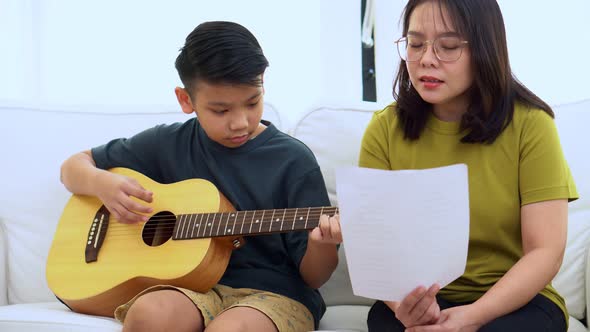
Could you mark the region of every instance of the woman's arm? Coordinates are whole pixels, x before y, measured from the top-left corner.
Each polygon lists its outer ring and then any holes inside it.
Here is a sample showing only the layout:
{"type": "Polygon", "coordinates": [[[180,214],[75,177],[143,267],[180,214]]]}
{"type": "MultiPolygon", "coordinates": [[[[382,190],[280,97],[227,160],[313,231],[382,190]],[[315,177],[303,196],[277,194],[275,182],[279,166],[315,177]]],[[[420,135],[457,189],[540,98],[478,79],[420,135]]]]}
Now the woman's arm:
{"type": "Polygon", "coordinates": [[[415,332],[446,331],[475,331],[481,326],[493,320],[516,310],[525,305],[545,287],[556,275],[561,265],[564,253],[567,235],[567,221],[568,203],[566,199],[546,201],[526,205],[521,208],[521,229],[523,249],[523,257],[491,288],[478,300],[472,304],[453,308],[443,311],[438,324],[413,328],[408,331],[415,332]]]}
{"type": "Polygon", "coordinates": [[[568,204],[567,199],[539,202],[526,205],[521,208],[521,228],[523,251],[524,255],[491,289],[473,304],[480,316],[479,319],[484,323],[516,310],[526,304],[546,286],[556,275],[561,265],[565,249],[567,234],[567,222],[568,204]]]}
{"type": "Polygon", "coordinates": [[[476,331],[481,326],[497,318],[512,312],[525,305],[547,285],[555,276],[559,270],[563,257],[567,235],[567,199],[530,203],[521,208],[521,227],[523,251],[523,257],[491,288],[478,300],[471,304],[444,310],[437,325],[415,327],[408,330],[412,332],[447,331],[476,331]]]}

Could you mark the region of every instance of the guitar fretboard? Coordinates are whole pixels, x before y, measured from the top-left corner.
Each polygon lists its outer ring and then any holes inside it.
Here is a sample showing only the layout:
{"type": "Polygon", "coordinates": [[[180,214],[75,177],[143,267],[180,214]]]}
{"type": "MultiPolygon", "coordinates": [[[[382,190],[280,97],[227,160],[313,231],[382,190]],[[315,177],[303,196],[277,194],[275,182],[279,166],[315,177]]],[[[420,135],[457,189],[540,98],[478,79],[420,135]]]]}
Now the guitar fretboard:
{"type": "Polygon", "coordinates": [[[339,212],[337,207],[313,207],[311,208],[298,208],[263,210],[243,211],[236,211],[221,213],[190,214],[178,215],[175,225],[173,239],[178,240],[202,238],[226,236],[251,235],[312,229],[318,226],[321,215],[326,214],[331,216],[339,212]]]}

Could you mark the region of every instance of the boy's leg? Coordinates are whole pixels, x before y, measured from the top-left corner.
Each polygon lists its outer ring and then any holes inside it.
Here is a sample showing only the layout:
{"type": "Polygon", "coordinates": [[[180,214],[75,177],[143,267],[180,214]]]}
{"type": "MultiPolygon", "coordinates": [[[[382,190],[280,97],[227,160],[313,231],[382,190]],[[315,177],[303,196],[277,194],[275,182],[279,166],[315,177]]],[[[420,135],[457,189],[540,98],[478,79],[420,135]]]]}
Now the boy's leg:
{"type": "Polygon", "coordinates": [[[314,330],[314,318],[308,309],[301,303],[281,295],[269,292],[252,289],[240,288],[236,289],[225,286],[218,285],[217,290],[221,295],[223,302],[223,306],[227,308],[218,315],[207,327],[207,332],[228,331],[299,332],[305,332],[314,330]]]}
{"type": "Polygon", "coordinates": [[[148,288],[136,296],[127,303],[118,307],[115,311],[115,318],[124,323],[124,332],[137,331],[160,331],[170,329],[176,331],[203,331],[205,326],[219,313],[223,310],[221,297],[215,288],[205,293],[200,293],[178,287],[163,285],[159,285],[148,288]]]}
{"type": "Polygon", "coordinates": [[[214,319],[207,327],[207,332],[224,331],[234,331],[245,332],[249,331],[272,332],[279,332],[275,324],[267,315],[256,309],[248,307],[238,306],[239,307],[234,307],[225,311],[214,319]]]}
{"type": "Polygon", "coordinates": [[[135,300],[126,313],[124,320],[123,332],[129,332],[140,331],[144,332],[155,331],[163,331],[172,330],[181,332],[184,331],[188,332],[203,331],[204,327],[203,319],[199,310],[191,300],[187,296],[180,292],[175,290],[159,290],[144,294],[135,300]]]}

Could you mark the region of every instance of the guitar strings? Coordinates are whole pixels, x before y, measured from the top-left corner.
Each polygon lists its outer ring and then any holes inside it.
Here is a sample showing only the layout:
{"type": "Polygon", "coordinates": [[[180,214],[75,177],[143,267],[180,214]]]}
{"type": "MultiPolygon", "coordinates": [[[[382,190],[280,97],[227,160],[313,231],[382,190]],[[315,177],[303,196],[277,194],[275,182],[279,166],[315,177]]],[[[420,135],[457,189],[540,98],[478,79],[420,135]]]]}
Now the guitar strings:
{"type": "MultiPolygon", "coordinates": [[[[298,214],[306,215],[308,213],[317,213],[319,209],[321,213],[338,213],[338,207],[317,207],[319,208],[297,208],[279,209],[257,210],[237,211],[215,212],[207,212],[185,213],[177,215],[178,217],[182,216],[207,215],[237,214],[251,214],[255,216],[258,215],[266,215],[267,213],[274,212],[275,215],[280,215],[281,213],[285,213],[285,215],[298,214]],[[305,212],[308,209],[310,211],[305,212]]],[[[160,218],[170,218],[174,214],[166,214],[162,215],[154,214],[149,220],[156,220],[160,218]]]]}
{"type": "MultiPolygon", "coordinates": [[[[214,232],[216,236],[221,236],[240,235],[254,233],[261,233],[260,228],[266,230],[271,226],[261,226],[265,223],[268,224],[281,223],[288,222],[287,227],[281,230],[286,231],[291,230],[295,223],[305,223],[305,220],[291,220],[299,214],[288,215],[286,212],[284,217],[280,218],[266,219],[255,222],[252,217],[250,221],[240,222],[239,218],[233,221],[223,220],[223,217],[209,222],[205,220],[197,222],[190,221],[187,219],[183,221],[185,228],[181,225],[177,230],[184,238],[184,233],[189,233],[188,227],[197,228],[194,232],[200,233],[202,227],[202,222],[211,223],[211,226],[207,225],[203,233],[209,233],[209,236],[198,236],[203,238],[212,237],[214,232]],[[230,225],[233,233],[226,235],[222,234],[218,234],[218,230],[224,229],[230,225]],[[248,232],[234,232],[235,227],[248,228],[248,232]],[[250,231],[253,225],[258,227],[260,231],[254,232],[250,231]],[[196,226],[198,223],[201,227],[196,226]]],[[[151,223],[141,223],[125,224],[117,222],[113,223],[109,223],[109,228],[107,231],[110,237],[125,237],[131,235],[135,236],[139,233],[146,235],[153,235],[157,232],[162,232],[173,231],[177,223],[180,222],[178,218],[161,216],[157,224],[151,223]],[[142,226],[140,229],[131,229],[129,228],[142,226]]],[[[331,211],[324,211],[327,213],[319,213],[314,211],[309,213],[309,215],[305,214],[308,224],[313,225],[319,223],[319,217],[324,214],[330,214],[331,211]]],[[[338,212],[338,208],[331,208],[335,214],[338,212]]],[[[272,232],[280,232],[273,227],[272,226],[272,232]]],[[[261,215],[256,217],[262,217],[262,213],[261,215]]],[[[220,215],[220,212],[215,215],[220,215]]]]}
{"type": "MultiPolygon", "coordinates": [[[[178,223],[183,223],[187,226],[190,222],[193,226],[196,222],[194,222],[189,219],[185,219],[184,221],[180,221],[176,218],[172,217],[166,217],[162,216],[157,224],[151,223],[134,223],[128,224],[115,222],[110,224],[109,226],[122,226],[119,228],[127,228],[130,226],[143,226],[144,229],[149,228],[162,228],[162,224],[166,227],[174,226],[178,223]]],[[[290,220],[298,215],[291,215],[285,214],[285,216],[281,218],[272,218],[272,222],[284,222],[286,221],[290,223],[297,222],[304,222],[304,219],[294,220],[290,220]]],[[[228,219],[223,216],[220,218],[209,221],[205,218],[201,218],[198,222],[212,223],[217,224],[220,222],[230,223],[228,219]]],[[[243,225],[254,225],[266,222],[270,224],[271,219],[260,220],[262,216],[257,216],[260,221],[255,223],[253,216],[249,221],[243,221],[243,225]]],[[[312,218],[317,219],[324,214],[330,214],[328,213],[318,213],[314,212],[306,215],[306,219],[312,218]]],[[[242,224],[238,218],[231,222],[236,224],[242,224]]],[[[216,214],[212,213],[208,215],[221,215],[221,213],[216,214]]]]}
{"type": "MultiPolygon", "coordinates": [[[[312,209],[308,212],[305,212],[305,209],[300,209],[290,208],[292,209],[274,210],[262,210],[240,211],[218,212],[190,213],[180,214],[176,216],[171,214],[159,215],[154,215],[150,217],[150,221],[167,220],[175,220],[184,216],[188,216],[188,218],[192,218],[192,216],[202,216],[220,215],[224,217],[224,218],[232,214],[248,216],[249,213],[251,218],[256,218],[270,215],[275,216],[281,215],[281,211],[285,216],[293,217],[293,215],[298,216],[311,215],[318,213],[317,209],[312,209]],[[269,213],[273,211],[273,214],[269,213]]],[[[320,209],[319,214],[333,214],[338,212],[338,208],[334,207],[328,207],[320,209]]],[[[242,216],[238,216],[235,218],[242,218],[242,216]]]]}

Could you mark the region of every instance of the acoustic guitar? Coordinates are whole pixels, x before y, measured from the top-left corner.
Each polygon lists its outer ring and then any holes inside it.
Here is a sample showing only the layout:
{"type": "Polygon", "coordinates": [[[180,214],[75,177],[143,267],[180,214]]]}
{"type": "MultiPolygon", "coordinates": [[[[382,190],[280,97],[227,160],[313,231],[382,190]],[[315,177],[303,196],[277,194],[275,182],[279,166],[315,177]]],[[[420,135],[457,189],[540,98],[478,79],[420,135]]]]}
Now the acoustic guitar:
{"type": "Polygon", "coordinates": [[[314,229],[318,225],[321,214],[333,215],[338,212],[336,207],[295,208],[267,210],[237,211],[212,183],[203,179],[191,179],[169,184],[161,184],[135,171],[124,168],[112,168],[111,172],[136,179],[144,187],[154,192],[153,203],[143,203],[151,206],[154,212],[146,223],[124,224],[109,216],[109,212],[98,198],[84,195],[72,195],[65,207],[58,224],[48,256],[46,274],[48,285],[55,295],[75,312],[112,317],[116,307],[127,302],[138,293],[151,286],[161,284],[173,285],[201,292],[205,292],[214,286],[222,276],[228,264],[232,249],[240,247],[243,243],[242,236],[314,229]]]}

